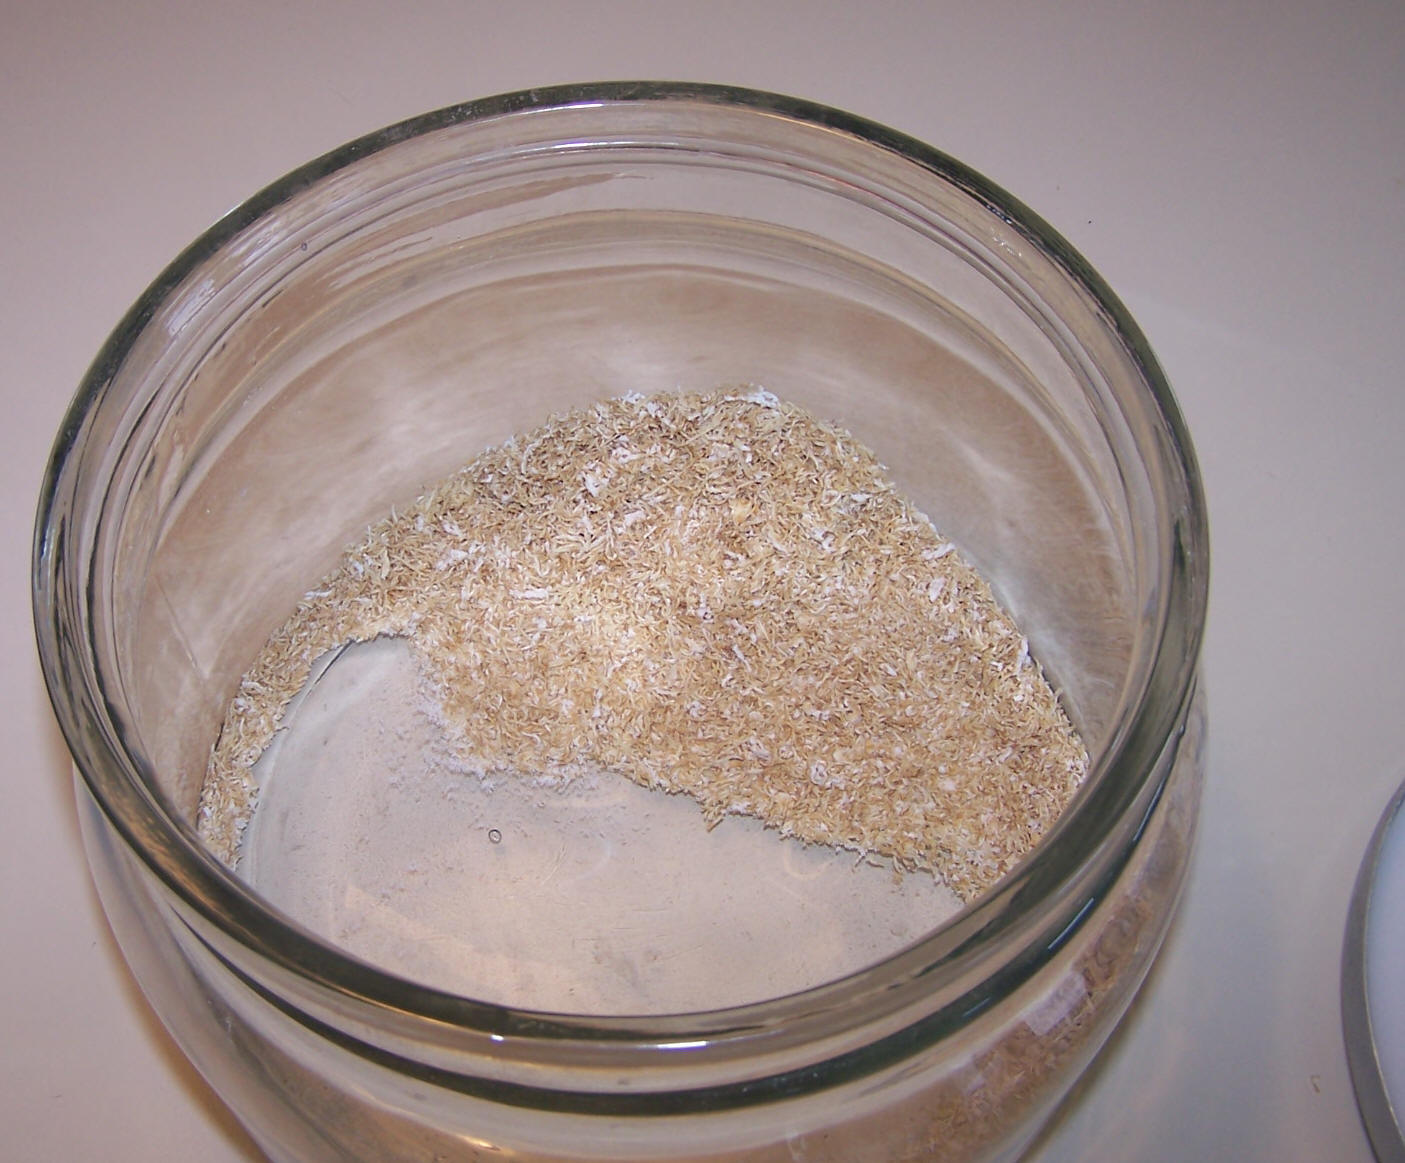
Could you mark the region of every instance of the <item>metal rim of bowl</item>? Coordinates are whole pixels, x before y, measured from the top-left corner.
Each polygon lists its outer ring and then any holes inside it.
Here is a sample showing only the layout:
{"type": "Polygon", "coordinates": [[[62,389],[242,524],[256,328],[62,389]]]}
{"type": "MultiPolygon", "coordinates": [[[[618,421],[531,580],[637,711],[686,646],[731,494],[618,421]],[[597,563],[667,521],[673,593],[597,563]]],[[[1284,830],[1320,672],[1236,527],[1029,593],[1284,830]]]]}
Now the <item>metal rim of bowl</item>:
{"type": "Polygon", "coordinates": [[[1366,951],[1372,904],[1382,848],[1393,827],[1405,822],[1400,810],[1405,802],[1405,782],[1390,800],[1375,829],[1364,855],[1352,893],[1343,947],[1341,974],[1341,1005],[1347,1058],[1360,1115],[1379,1163],[1405,1163],[1405,1134],[1385,1083],[1372,1016],[1366,951]]]}

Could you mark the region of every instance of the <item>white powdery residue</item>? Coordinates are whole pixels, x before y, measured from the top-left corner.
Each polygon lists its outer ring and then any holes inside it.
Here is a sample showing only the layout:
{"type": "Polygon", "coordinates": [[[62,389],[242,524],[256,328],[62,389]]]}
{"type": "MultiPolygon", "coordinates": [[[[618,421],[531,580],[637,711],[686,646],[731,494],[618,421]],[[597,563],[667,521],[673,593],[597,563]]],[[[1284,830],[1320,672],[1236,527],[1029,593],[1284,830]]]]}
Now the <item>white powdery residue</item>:
{"type": "Polygon", "coordinates": [[[731,400],[753,404],[769,409],[779,409],[781,405],[780,399],[773,393],[760,386],[754,386],[749,392],[727,398],[731,400]]]}
{"type": "Polygon", "coordinates": [[[608,482],[608,478],[588,469],[582,475],[582,483],[585,490],[593,497],[599,497],[601,490],[608,482]]]}

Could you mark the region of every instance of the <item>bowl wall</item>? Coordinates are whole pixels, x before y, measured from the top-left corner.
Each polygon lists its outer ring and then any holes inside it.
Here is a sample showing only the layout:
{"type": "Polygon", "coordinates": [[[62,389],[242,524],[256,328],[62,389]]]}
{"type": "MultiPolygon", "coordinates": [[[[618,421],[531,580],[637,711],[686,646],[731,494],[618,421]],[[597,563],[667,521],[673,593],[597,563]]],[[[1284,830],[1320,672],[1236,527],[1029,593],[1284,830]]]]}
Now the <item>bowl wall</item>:
{"type": "Polygon", "coordinates": [[[258,195],[180,257],[118,329],[90,373],[56,447],[36,538],[36,622],[55,706],[94,806],[87,816],[90,853],[109,911],[155,1007],[276,1158],[343,1158],[350,1127],[383,1158],[474,1157],[467,1140],[537,1159],[614,1158],[897,1158],[1002,1158],[1029,1138],[1125,1008],[1163,933],[1185,868],[1200,778],[1198,727],[1190,716],[1205,603],[1206,544],[1200,484],[1175,405],[1139,332],[1109,291],[1044,223],[957,162],[876,126],[784,98],[695,86],[608,86],[519,95],[444,111],[347,146],[258,195]],[[425,990],[358,963],[267,906],[201,849],[192,827],[206,759],[231,693],[263,641],[365,526],[487,448],[560,412],[612,395],[757,384],[851,430],[979,570],[1018,620],[1095,758],[1089,784],[1026,865],[949,925],[853,976],[735,1012],[645,1021],[546,1018],[425,990]],[[1031,1062],[1051,1035],[1045,1068],[1012,1089],[1010,1038],[1031,1062]],[[682,1147],[672,1117],[700,1118],[682,1147]],[[289,1106],[289,1080],[319,1099],[289,1106]],[[991,1090],[963,1113],[953,1094],[991,1090]],[[221,1049],[214,1027],[244,1032],[221,1049]]]}

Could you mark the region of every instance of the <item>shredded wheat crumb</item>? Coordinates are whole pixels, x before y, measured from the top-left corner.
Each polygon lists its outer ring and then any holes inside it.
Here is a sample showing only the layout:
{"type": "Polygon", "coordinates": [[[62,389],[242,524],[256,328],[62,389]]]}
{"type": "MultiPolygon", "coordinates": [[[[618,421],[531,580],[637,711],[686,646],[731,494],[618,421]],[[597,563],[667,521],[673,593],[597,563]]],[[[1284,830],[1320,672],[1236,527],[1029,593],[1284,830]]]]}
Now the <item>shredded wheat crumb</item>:
{"type": "Polygon", "coordinates": [[[271,637],[232,699],[203,784],[198,827],[214,853],[233,866],[258,794],[253,767],[319,655],[344,643],[390,634],[410,638],[470,769],[569,778],[582,771],[612,770],[645,786],[692,795],[712,823],[729,814],[751,814],[788,837],[890,857],[899,868],[931,870],[967,901],[989,887],[1027,853],[1070,799],[1086,772],[1087,754],[1016,627],[983,580],[897,491],[873,455],[848,434],[761,389],[624,397],[561,416],[492,450],[368,532],[271,637]]]}

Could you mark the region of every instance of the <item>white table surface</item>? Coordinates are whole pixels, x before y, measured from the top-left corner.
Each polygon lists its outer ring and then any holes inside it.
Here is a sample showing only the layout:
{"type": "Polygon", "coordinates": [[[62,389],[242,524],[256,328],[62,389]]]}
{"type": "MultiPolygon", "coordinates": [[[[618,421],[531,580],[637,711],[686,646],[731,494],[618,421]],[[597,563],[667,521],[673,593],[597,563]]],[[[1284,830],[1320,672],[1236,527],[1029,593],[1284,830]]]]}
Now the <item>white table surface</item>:
{"type": "Polygon", "coordinates": [[[933,3],[669,3],[193,0],[0,0],[0,479],[3,483],[4,804],[0,814],[0,1156],[12,1160],[251,1162],[258,1154],[160,1030],[123,967],[91,891],[78,840],[65,752],[49,713],[32,642],[28,584],[29,530],[47,449],[78,378],[123,311],[168,260],[221,213],[300,162],[382,124],[467,98],[557,81],[649,77],[728,82],[810,97],[887,123],[947,150],[1015,193],[1065,233],[1124,298],[1150,337],[1180,398],[1204,466],[1214,541],[1212,622],[1205,665],[1211,700],[1210,770],[1191,882],[1169,944],[1130,1020],[1034,1158],[1038,1160],[1370,1160],[1346,1068],[1339,1010],[1339,956],[1350,888],[1376,818],[1405,773],[1400,754],[1405,555],[1405,400],[1398,357],[1405,321],[1405,5],[1396,0],[1238,0],[933,3]]]}

